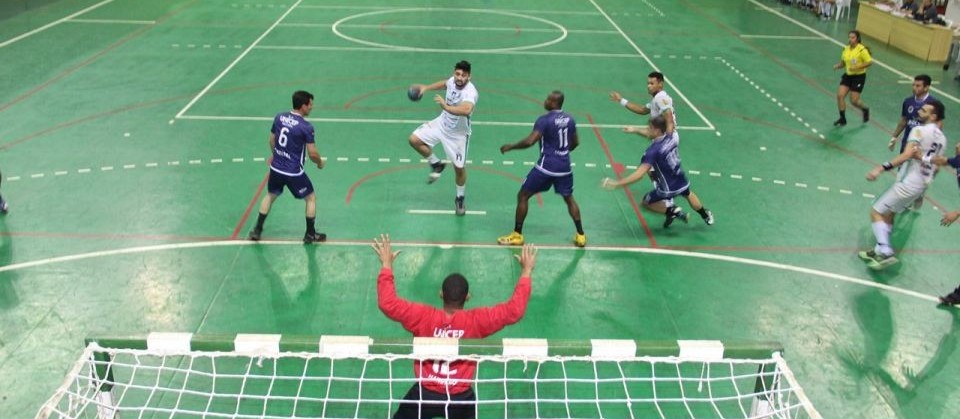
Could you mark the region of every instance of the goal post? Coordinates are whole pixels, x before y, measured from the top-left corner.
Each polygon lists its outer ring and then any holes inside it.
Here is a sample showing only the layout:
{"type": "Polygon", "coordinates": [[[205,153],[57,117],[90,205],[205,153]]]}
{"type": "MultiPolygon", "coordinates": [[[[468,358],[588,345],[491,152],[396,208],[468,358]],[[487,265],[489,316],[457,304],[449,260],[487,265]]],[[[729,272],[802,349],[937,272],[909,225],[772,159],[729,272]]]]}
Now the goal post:
{"type": "Polygon", "coordinates": [[[81,418],[116,419],[133,417],[222,418],[390,418],[416,379],[413,374],[413,362],[433,362],[434,371],[443,371],[453,361],[475,361],[476,373],[471,385],[476,395],[477,418],[676,418],[681,417],[820,418],[782,357],[782,346],[772,342],[660,341],[594,339],[586,341],[527,339],[370,338],[365,336],[203,335],[184,333],[152,333],[147,336],[87,338],[87,347],[54,395],[42,406],[36,418],[81,418]]]}

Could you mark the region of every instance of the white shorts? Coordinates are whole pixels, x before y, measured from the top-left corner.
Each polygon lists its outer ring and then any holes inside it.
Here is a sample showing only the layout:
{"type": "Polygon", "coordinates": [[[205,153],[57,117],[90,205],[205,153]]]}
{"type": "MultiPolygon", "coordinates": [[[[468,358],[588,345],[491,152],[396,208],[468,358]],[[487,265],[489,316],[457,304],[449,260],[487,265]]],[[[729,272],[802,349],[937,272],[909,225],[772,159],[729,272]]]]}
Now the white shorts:
{"type": "Polygon", "coordinates": [[[909,187],[898,181],[887,190],[887,191],[874,201],[872,208],[880,214],[891,213],[898,214],[914,203],[917,199],[923,196],[926,188],[916,188],[909,187]]]}
{"type": "Polygon", "coordinates": [[[414,135],[427,145],[432,148],[441,143],[448,159],[452,161],[455,167],[459,168],[463,168],[465,163],[468,147],[469,139],[469,135],[462,136],[451,134],[441,128],[441,122],[439,117],[431,121],[424,123],[413,132],[414,135]]]}

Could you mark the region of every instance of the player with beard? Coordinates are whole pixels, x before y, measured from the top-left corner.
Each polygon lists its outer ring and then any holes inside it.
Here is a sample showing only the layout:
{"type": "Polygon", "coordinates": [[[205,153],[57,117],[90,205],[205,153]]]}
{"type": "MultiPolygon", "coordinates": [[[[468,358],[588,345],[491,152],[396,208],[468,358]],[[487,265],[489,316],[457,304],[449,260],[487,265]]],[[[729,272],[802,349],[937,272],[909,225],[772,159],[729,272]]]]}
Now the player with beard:
{"type": "Polygon", "coordinates": [[[446,165],[433,153],[433,148],[441,143],[448,159],[452,161],[456,175],[455,211],[457,215],[465,215],[465,184],[467,178],[465,164],[471,130],[471,116],[478,98],[477,89],[470,80],[471,74],[471,64],[467,61],[461,61],[455,64],[453,76],[428,85],[415,85],[419,90],[420,97],[426,91],[446,89],[445,96],[435,95],[434,102],[440,106],[442,111],[438,117],[421,125],[409,137],[410,145],[422,156],[427,159],[431,167],[427,183],[434,183],[440,176],[446,165]]]}

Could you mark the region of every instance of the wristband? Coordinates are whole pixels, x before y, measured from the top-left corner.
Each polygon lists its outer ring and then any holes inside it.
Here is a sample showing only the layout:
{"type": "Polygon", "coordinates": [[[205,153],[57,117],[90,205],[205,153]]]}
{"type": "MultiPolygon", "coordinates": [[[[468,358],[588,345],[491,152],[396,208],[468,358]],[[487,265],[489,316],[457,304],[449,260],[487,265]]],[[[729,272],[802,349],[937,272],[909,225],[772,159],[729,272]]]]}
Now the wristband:
{"type": "Polygon", "coordinates": [[[885,162],[881,165],[885,171],[887,171],[891,170],[894,166],[889,162],[885,162]]]}
{"type": "Polygon", "coordinates": [[[629,103],[627,99],[625,98],[621,98],[619,102],[623,107],[627,107],[628,103],[629,103]]]}

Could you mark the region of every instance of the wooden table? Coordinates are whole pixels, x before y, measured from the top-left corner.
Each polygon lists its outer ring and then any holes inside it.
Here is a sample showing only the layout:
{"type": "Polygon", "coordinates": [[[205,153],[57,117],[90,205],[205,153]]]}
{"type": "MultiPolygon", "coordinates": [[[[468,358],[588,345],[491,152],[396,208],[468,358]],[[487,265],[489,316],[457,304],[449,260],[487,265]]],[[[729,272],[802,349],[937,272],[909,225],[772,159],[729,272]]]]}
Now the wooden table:
{"type": "Polygon", "coordinates": [[[872,3],[860,2],[859,7],[858,21],[856,27],[862,34],[899,49],[915,57],[928,61],[945,62],[948,58],[953,32],[944,26],[933,24],[924,24],[907,17],[898,16],[878,8],[872,3]]]}

